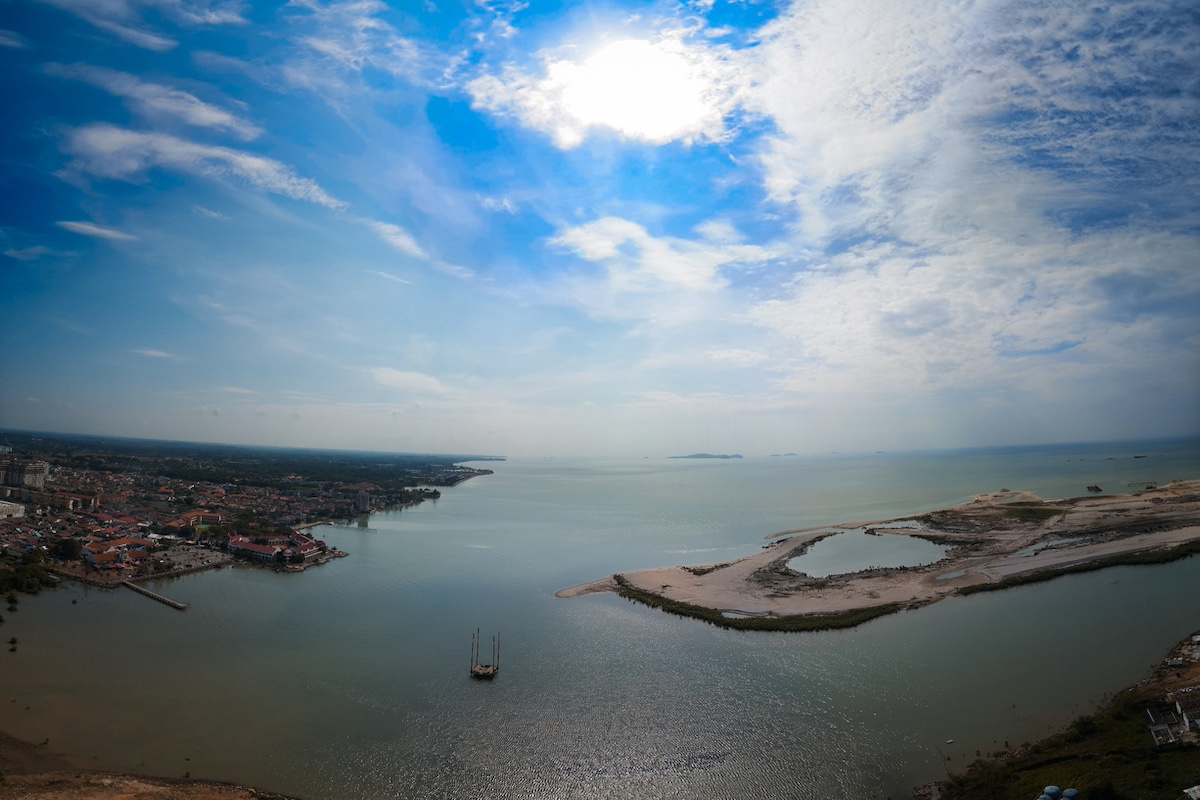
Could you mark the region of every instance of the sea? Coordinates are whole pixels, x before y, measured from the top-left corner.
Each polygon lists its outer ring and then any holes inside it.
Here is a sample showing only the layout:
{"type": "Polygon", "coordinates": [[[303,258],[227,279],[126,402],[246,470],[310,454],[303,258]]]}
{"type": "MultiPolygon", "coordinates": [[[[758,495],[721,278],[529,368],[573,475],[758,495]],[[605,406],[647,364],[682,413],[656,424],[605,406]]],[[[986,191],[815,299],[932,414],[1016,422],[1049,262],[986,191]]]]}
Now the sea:
{"type": "Polygon", "coordinates": [[[0,649],[0,730],[75,757],[82,767],[234,782],[311,800],[497,797],[546,798],[901,798],[977,758],[1046,736],[1147,675],[1175,643],[1200,627],[1195,595],[1200,558],[1147,567],[1117,567],[1010,590],[951,599],[845,630],[809,633],[737,632],[653,610],[607,593],[560,600],[555,591],[619,571],[720,562],[755,553],[779,530],[915,515],[1000,489],[1029,490],[1048,498],[1083,496],[1090,484],[1116,494],[1142,483],[1200,478],[1200,439],[917,452],[727,459],[519,459],[479,464],[495,471],[443,491],[439,500],[318,528],[317,535],[351,555],[295,575],[240,565],[153,583],[149,588],[191,605],[183,613],[128,590],[103,590],[73,583],[19,601],[19,611],[3,611],[2,638],[19,640],[15,652],[0,649]],[[501,670],[491,683],[470,679],[471,638],[479,629],[486,656],[498,633],[501,670]]]}

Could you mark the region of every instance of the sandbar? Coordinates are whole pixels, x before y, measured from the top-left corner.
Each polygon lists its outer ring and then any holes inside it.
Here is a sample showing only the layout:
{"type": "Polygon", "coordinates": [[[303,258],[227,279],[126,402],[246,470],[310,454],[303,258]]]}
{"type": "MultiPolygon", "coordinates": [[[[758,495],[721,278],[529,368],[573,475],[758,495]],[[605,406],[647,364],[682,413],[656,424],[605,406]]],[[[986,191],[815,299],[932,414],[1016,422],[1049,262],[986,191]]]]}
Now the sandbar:
{"type": "Polygon", "coordinates": [[[1028,492],[1001,491],[978,495],[967,502],[947,509],[905,517],[778,532],[765,537],[772,542],[760,552],[728,563],[688,567],[678,566],[621,573],[559,591],[555,596],[568,598],[610,590],[641,601],[662,599],[664,607],[702,609],[735,618],[835,615],[875,608],[914,608],[954,595],[1009,585],[1029,576],[1049,577],[1066,571],[1109,564],[1143,553],[1162,554],[1163,560],[1193,552],[1200,543],[1200,480],[1188,480],[1125,494],[1046,500],[1028,492]],[[882,536],[917,536],[946,547],[946,556],[933,564],[919,567],[882,568],[817,578],[790,569],[787,562],[805,552],[816,541],[855,528],[882,536]]]}

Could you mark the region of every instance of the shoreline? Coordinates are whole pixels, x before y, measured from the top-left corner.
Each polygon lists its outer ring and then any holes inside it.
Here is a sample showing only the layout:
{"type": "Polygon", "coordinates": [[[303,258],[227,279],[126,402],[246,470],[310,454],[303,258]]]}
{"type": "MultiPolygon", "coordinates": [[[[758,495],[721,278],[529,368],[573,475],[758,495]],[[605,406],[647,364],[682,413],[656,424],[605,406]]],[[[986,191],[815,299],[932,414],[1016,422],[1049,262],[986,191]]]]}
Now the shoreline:
{"type": "Polygon", "coordinates": [[[985,754],[941,779],[913,789],[912,800],[956,800],[986,796],[998,800],[1026,800],[1047,785],[1073,786],[1085,797],[1102,794],[1109,797],[1174,796],[1195,781],[1199,733],[1169,714],[1175,701],[1189,699],[1200,689],[1200,629],[1173,645],[1145,678],[1116,692],[1096,708],[1035,741],[985,754]]]}
{"type": "Polygon", "coordinates": [[[621,573],[557,591],[556,597],[571,598],[607,591],[681,616],[694,617],[728,628],[770,630],[805,630],[852,626],[889,612],[918,608],[950,597],[1026,584],[1067,574],[1123,564],[1158,563],[1200,553],[1200,480],[1188,480],[1120,495],[1046,500],[1027,492],[1000,491],[981,495],[952,508],[893,519],[804,528],[770,534],[763,551],[731,562],[689,567],[678,566],[621,573]],[[944,559],[919,567],[877,568],[819,578],[790,570],[788,562],[822,539],[846,531],[863,529],[880,536],[917,536],[948,548],[944,559]]]}

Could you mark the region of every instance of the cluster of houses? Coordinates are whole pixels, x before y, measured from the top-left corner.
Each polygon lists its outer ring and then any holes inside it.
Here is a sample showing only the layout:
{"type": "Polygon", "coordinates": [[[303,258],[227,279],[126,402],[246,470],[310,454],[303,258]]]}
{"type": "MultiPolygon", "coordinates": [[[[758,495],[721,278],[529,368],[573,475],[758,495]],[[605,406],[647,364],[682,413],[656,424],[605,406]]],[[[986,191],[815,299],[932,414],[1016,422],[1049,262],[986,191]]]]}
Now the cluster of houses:
{"type": "MultiPolygon", "coordinates": [[[[1148,727],[1157,747],[1162,750],[1176,747],[1183,742],[1196,742],[1200,737],[1200,684],[1168,693],[1145,710],[1148,727]]],[[[1166,660],[1164,667],[1177,670],[1193,669],[1200,660],[1200,632],[1191,637],[1190,643],[1186,643],[1166,660]]]]}
{"type": "Polygon", "coordinates": [[[263,537],[257,537],[257,541],[248,536],[236,535],[229,538],[227,547],[230,552],[244,554],[252,558],[266,562],[272,562],[282,560],[290,562],[299,561],[307,562],[317,558],[327,549],[325,543],[300,532],[295,531],[285,534],[274,534],[263,537]]]}
{"type": "Polygon", "coordinates": [[[115,539],[106,539],[92,536],[82,544],[82,556],[89,565],[98,569],[127,569],[139,566],[150,558],[151,551],[159,545],[153,541],[126,536],[115,539]]]}

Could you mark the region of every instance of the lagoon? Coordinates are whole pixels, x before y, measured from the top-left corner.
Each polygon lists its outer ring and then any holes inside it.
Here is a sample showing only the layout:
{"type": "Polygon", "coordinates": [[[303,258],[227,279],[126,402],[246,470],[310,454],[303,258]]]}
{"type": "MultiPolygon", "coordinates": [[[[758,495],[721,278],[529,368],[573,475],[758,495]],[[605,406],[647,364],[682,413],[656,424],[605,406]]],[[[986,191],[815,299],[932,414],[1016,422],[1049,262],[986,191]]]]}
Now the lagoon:
{"type": "Polygon", "coordinates": [[[293,576],[242,566],[160,582],[149,587],[192,605],[184,614],[130,592],[72,586],[24,600],[2,629],[22,643],[3,663],[0,728],[104,768],[237,781],[311,799],[459,797],[480,792],[533,797],[898,797],[983,753],[1042,736],[1141,677],[1169,647],[1200,624],[1185,597],[1200,577],[1200,559],[1076,575],[1016,590],[953,599],[846,630],[804,634],[731,632],[645,608],[611,595],[556,600],[554,591],[617,571],[727,560],[754,552],[773,531],[921,513],[1002,488],[1031,490],[1047,497],[1081,495],[1090,483],[1115,492],[1132,482],[1200,477],[1200,445],[1193,440],[858,456],[723,460],[528,459],[489,464],[496,475],[473,479],[418,507],[328,527],[320,535],[352,556],[293,576]],[[478,627],[503,634],[502,674],[491,684],[468,679],[470,635],[478,627]]]}

